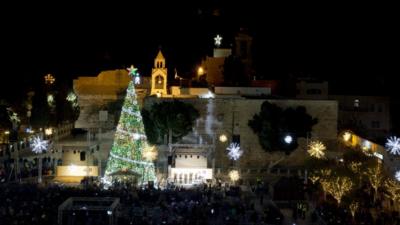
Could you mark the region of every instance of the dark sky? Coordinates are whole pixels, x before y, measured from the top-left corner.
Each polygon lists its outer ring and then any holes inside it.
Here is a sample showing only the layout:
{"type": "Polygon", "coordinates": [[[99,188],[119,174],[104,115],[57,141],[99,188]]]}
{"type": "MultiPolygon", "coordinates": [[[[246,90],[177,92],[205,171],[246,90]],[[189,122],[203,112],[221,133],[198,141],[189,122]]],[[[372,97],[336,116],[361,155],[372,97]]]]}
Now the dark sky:
{"type": "Polygon", "coordinates": [[[256,67],[259,73],[271,78],[279,78],[291,73],[303,72],[331,80],[335,83],[347,82],[357,86],[379,84],[379,87],[394,86],[392,75],[398,75],[398,25],[390,6],[382,7],[369,6],[365,9],[361,6],[311,6],[276,8],[261,3],[244,1],[231,5],[221,1],[203,1],[192,5],[168,5],[152,2],[152,6],[104,5],[99,7],[83,6],[57,6],[32,10],[28,7],[3,8],[9,13],[1,15],[2,42],[0,42],[2,59],[2,77],[7,77],[8,82],[1,82],[1,96],[5,95],[10,88],[15,91],[20,87],[28,87],[41,80],[43,75],[50,73],[54,74],[59,82],[71,83],[71,79],[79,75],[94,75],[104,69],[124,68],[132,63],[139,68],[143,74],[150,74],[153,59],[160,45],[171,69],[176,68],[183,73],[189,73],[205,54],[211,54],[213,42],[212,38],[217,32],[224,35],[225,44],[240,27],[247,27],[254,37],[256,67]]]}

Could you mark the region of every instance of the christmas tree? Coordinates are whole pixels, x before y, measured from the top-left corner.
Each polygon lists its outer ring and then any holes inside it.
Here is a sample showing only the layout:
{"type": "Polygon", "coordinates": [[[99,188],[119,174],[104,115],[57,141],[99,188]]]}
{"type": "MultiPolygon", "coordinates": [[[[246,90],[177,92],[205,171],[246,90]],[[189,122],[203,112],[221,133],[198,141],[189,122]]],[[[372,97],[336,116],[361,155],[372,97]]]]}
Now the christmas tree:
{"type": "MultiPolygon", "coordinates": [[[[137,97],[135,92],[134,81],[130,81],[128,86],[119,121],[116,131],[113,144],[107,164],[105,175],[108,177],[113,174],[120,171],[130,171],[135,173],[140,177],[139,182],[144,183],[151,181],[156,181],[154,166],[153,162],[149,159],[145,158],[143,154],[149,147],[147,143],[147,139],[144,130],[144,126],[139,106],[137,101],[137,97]]],[[[137,69],[132,66],[128,68],[129,74],[133,80],[138,76],[137,69]]]]}

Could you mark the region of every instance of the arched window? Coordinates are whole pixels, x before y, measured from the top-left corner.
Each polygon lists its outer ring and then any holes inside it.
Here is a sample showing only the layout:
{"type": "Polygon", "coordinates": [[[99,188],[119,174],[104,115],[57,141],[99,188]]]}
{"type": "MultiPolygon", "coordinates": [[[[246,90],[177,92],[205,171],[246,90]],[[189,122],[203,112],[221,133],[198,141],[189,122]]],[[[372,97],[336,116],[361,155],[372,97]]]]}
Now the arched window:
{"type": "Polygon", "coordinates": [[[158,75],[157,77],[156,75],[155,82],[155,89],[163,89],[164,85],[164,78],[162,76],[158,75]]]}

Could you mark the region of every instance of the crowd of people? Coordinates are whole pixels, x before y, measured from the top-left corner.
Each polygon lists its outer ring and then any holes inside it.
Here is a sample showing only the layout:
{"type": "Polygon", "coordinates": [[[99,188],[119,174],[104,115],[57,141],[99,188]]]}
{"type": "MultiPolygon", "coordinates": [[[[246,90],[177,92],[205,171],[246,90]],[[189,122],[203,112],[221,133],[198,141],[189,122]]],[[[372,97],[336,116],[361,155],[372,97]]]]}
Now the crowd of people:
{"type": "MultiPolygon", "coordinates": [[[[58,206],[70,197],[88,196],[95,197],[116,197],[120,199],[120,204],[117,215],[117,224],[158,224],[162,225],[197,224],[277,224],[277,219],[283,222],[283,215],[277,209],[270,205],[260,206],[259,201],[255,193],[251,195],[229,188],[211,188],[207,186],[195,189],[183,189],[179,188],[162,190],[151,188],[143,189],[121,186],[106,190],[98,186],[78,187],[69,187],[58,185],[40,186],[29,184],[9,184],[0,186],[0,216],[2,224],[19,225],[30,225],[52,225],[57,224],[58,206]]],[[[77,224],[92,224],[93,220],[88,215],[87,220],[81,221],[77,224]]]]}
{"type": "MultiPolygon", "coordinates": [[[[336,224],[391,225],[400,225],[400,218],[398,213],[377,212],[375,216],[365,207],[359,209],[353,218],[348,209],[339,206],[328,201],[320,202],[314,200],[311,206],[307,200],[297,201],[282,201],[277,208],[271,195],[266,185],[261,184],[254,185],[249,188],[234,186],[221,186],[217,185],[213,187],[204,185],[191,189],[185,189],[174,186],[164,189],[152,187],[140,188],[123,184],[117,184],[106,190],[101,184],[92,181],[76,186],[68,186],[52,183],[44,185],[12,183],[0,184],[0,224],[11,225],[53,225],[58,224],[58,207],[66,200],[71,197],[112,197],[119,198],[120,204],[112,215],[115,219],[114,224],[157,225],[205,225],[210,224],[217,225],[221,224],[236,225],[269,224],[282,224],[289,221],[296,224],[319,224],[332,225],[336,224]],[[287,209],[293,213],[284,213],[280,210],[287,209]]],[[[109,223],[107,212],[91,211],[88,207],[87,211],[63,211],[63,224],[86,225],[93,224],[100,225],[109,223]]],[[[282,191],[271,190],[279,196],[283,196],[282,191]]]]}
{"type": "MultiPolygon", "coordinates": [[[[16,181],[20,179],[24,179],[28,178],[37,177],[38,171],[38,161],[36,157],[35,159],[31,160],[20,160],[19,165],[19,172],[16,173],[15,170],[17,167],[15,161],[11,159],[0,161],[0,183],[4,183],[12,181],[16,181]]],[[[54,164],[58,163],[48,157],[42,158],[42,176],[54,174],[54,164]]]]}
{"type": "Polygon", "coordinates": [[[316,210],[315,213],[319,215],[326,223],[326,225],[342,225],[340,224],[347,225],[357,224],[368,225],[400,225],[400,217],[398,212],[388,213],[384,211],[377,212],[375,216],[372,215],[371,211],[366,208],[361,208],[357,211],[353,217],[348,209],[342,207],[338,207],[337,205],[325,202],[325,203],[319,205],[316,210]]]}

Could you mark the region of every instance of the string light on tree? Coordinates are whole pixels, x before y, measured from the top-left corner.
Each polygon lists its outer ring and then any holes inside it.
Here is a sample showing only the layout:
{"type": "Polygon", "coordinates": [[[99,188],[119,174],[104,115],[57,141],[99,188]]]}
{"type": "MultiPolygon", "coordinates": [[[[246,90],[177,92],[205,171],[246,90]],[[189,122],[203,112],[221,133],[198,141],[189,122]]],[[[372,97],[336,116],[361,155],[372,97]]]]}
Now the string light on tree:
{"type": "Polygon", "coordinates": [[[400,155],[400,138],[396,137],[397,136],[393,136],[388,138],[386,143],[385,146],[390,153],[394,155],[400,155]]]}
{"type": "Polygon", "coordinates": [[[143,151],[147,151],[146,147],[147,145],[147,138],[144,131],[144,126],[139,106],[137,102],[137,97],[135,89],[134,80],[137,69],[132,66],[128,70],[133,80],[129,83],[126,93],[125,99],[122,107],[121,114],[114,138],[114,142],[111,150],[107,164],[105,175],[107,178],[103,180],[111,180],[110,176],[120,171],[130,171],[139,174],[141,177],[141,183],[143,184],[149,181],[156,181],[154,165],[151,161],[154,155],[153,153],[149,154],[143,154],[143,151]]]}
{"type": "Polygon", "coordinates": [[[340,204],[343,197],[343,196],[347,194],[352,190],[353,184],[352,180],[348,177],[338,176],[340,177],[334,177],[326,178],[321,181],[321,185],[325,192],[330,194],[337,200],[338,204],[340,204]]]}
{"type": "Polygon", "coordinates": [[[242,156],[243,152],[241,149],[239,144],[233,142],[232,144],[231,142],[227,149],[228,151],[228,157],[231,159],[236,161],[237,160],[242,156]]]}
{"type": "Polygon", "coordinates": [[[395,202],[400,202],[400,184],[399,182],[392,179],[386,179],[385,183],[384,184],[385,189],[389,198],[395,202]]]}
{"type": "Polygon", "coordinates": [[[214,43],[216,47],[220,47],[222,43],[222,39],[224,39],[218,34],[214,39],[214,43]]]}
{"type": "Polygon", "coordinates": [[[35,137],[32,142],[32,151],[37,154],[40,154],[47,150],[48,145],[48,141],[43,140],[39,137],[35,137]]]}
{"type": "Polygon", "coordinates": [[[78,107],[79,105],[77,95],[72,91],[67,95],[66,100],[71,103],[73,107],[78,107]]]}
{"type": "Polygon", "coordinates": [[[353,218],[355,217],[355,214],[359,207],[359,203],[357,202],[352,202],[349,206],[350,211],[353,218]]]}
{"type": "Polygon", "coordinates": [[[326,147],[321,141],[313,141],[309,144],[308,148],[309,146],[308,152],[310,156],[320,159],[325,157],[325,153],[326,147]]]}
{"type": "Polygon", "coordinates": [[[77,98],[76,94],[73,92],[71,92],[67,95],[66,100],[70,102],[74,102],[77,98]]]}
{"type": "Polygon", "coordinates": [[[54,95],[50,94],[47,96],[47,101],[49,106],[53,106],[55,102],[54,95]]]}

